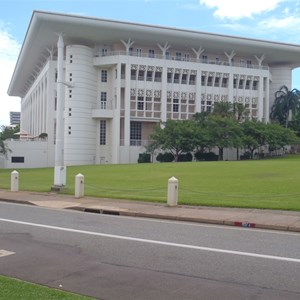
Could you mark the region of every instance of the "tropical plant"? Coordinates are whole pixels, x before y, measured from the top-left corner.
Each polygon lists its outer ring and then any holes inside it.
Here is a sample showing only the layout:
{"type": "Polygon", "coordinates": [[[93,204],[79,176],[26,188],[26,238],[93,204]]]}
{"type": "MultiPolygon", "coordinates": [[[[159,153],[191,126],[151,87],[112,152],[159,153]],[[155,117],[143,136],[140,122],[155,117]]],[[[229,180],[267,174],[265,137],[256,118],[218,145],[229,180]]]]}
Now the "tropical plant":
{"type": "Polygon", "coordinates": [[[290,90],[287,86],[283,85],[284,86],[281,86],[279,90],[275,92],[275,100],[273,105],[271,109],[270,118],[271,120],[276,121],[280,124],[285,127],[288,127],[288,124],[291,119],[291,114],[293,115],[299,112],[300,106],[299,99],[300,101],[300,91],[296,89],[290,90]]]}

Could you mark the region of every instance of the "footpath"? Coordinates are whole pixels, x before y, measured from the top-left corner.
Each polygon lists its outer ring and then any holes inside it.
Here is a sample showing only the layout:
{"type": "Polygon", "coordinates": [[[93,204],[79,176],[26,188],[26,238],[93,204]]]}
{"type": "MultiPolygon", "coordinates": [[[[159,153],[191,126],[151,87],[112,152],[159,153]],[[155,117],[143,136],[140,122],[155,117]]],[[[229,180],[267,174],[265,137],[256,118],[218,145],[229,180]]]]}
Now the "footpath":
{"type": "Polygon", "coordinates": [[[194,206],[180,205],[171,207],[166,204],[114,199],[85,197],[81,198],[76,198],[73,196],[54,193],[43,193],[19,191],[17,192],[12,192],[8,190],[0,190],[0,201],[26,204],[55,209],[71,209],[86,212],[104,214],[149,218],[163,219],[211,224],[236,226],[252,228],[267,229],[286,231],[300,232],[300,212],[271,210],[236,208],[229,208],[194,206]]]}

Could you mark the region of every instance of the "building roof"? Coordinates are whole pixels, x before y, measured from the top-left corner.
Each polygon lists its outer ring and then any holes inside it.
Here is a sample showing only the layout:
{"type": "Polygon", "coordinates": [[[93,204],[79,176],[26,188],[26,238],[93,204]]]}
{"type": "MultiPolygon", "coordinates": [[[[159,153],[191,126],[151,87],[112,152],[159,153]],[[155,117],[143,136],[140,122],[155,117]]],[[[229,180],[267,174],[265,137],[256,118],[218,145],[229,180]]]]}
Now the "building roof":
{"type": "Polygon", "coordinates": [[[34,80],[40,69],[45,63],[49,56],[49,49],[56,49],[58,38],[58,34],[63,34],[65,45],[72,44],[81,44],[93,47],[98,44],[111,44],[117,41],[130,39],[136,41],[140,44],[148,45],[159,44],[164,45],[167,41],[173,48],[184,49],[199,48],[200,46],[208,52],[219,54],[215,50],[217,49],[221,55],[225,51],[229,53],[233,50],[240,56],[250,57],[265,55],[264,63],[266,63],[270,66],[288,66],[293,68],[300,66],[300,45],[290,44],[224,35],[181,29],[140,24],[94,18],[77,15],[71,15],[39,11],[34,11],[25,37],[9,87],[8,92],[9,96],[17,96],[24,97],[28,88],[34,80]]]}

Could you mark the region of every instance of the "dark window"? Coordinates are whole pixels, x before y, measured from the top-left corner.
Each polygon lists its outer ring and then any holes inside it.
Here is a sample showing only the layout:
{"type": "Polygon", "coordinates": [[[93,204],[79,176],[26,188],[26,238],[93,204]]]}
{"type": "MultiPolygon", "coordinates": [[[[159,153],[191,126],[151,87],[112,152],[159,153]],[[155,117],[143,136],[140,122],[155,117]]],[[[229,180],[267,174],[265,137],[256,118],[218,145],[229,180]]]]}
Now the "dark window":
{"type": "Polygon", "coordinates": [[[12,158],[11,156],[11,162],[14,163],[24,163],[25,159],[24,161],[24,157],[17,157],[13,156],[12,158]]]}
{"type": "Polygon", "coordinates": [[[106,121],[104,120],[100,120],[100,145],[106,145],[106,121]]]}

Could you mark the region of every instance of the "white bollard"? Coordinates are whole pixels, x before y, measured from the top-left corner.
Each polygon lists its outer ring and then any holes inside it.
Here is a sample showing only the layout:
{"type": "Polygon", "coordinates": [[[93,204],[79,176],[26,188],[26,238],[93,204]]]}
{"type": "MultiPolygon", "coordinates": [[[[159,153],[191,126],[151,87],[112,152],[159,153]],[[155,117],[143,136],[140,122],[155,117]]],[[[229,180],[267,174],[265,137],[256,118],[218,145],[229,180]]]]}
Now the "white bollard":
{"type": "Polygon", "coordinates": [[[79,198],[84,197],[84,176],[80,173],[75,176],[75,198],[79,198]]]}
{"type": "Polygon", "coordinates": [[[168,181],[168,198],[167,202],[168,206],[177,206],[178,200],[178,181],[175,177],[171,177],[168,181]]]}
{"type": "Polygon", "coordinates": [[[11,171],[11,191],[14,192],[18,192],[19,190],[19,174],[15,169],[12,173],[11,171]]]}

